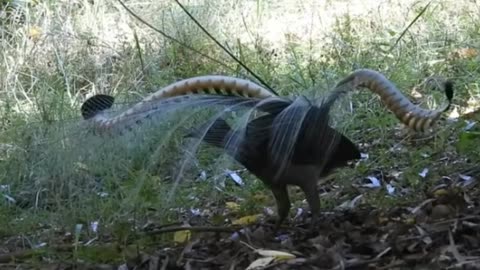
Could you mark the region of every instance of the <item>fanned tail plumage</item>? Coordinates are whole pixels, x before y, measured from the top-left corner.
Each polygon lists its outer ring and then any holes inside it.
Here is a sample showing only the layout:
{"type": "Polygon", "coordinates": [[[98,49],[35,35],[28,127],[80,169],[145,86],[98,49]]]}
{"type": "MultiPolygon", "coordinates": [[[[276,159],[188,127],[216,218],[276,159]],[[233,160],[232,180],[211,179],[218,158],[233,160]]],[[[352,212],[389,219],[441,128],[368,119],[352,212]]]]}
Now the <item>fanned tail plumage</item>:
{"type": "MultiPolygon", "coordinates": [[[[235,97],[261,100],[276,97],[280,98],[265,88],[250,81],[233,77],[217,75],[211,75],[207,76],[201,76],[185,79],[171,84],[151,94],[135,105],[121,114],[111,118],[94,118],[95,114],[101,110],[85,112],[82,107],[82,113],[85,119],[91,119],[100,127],[106,129],[119,124],[124,119],[130,118],[137,114],[144,113],[149,111],[158,110],[160,105],[167,100],[171,100],[176,97],[184,97],[187,99],[193,95],[203,95],[235,97]]],[[[345,93],[350,89],[354,89],[360,87],[365,87],[376,94],[380,96],[383,103],[401,122],[414,131],[424,131],[433,126],[443,113],[449,109],[453,95],[453,83],[447,80],[443,85],[448,102],[437,110],[428,110],[414,104],[396,88],[394,84],[390,81],[382,74],[376,71],[368,69],[360,69],[353,72],[338,83],[332,93],[345,93]]],[[[101,100],[107,105],[114,101],[103,97],[101,100]]],[[[283,99],[284,104],[290,104],[294,101],[283,99]]],[[[90,107],[85,105],[93,102],[88,99],[83,106],[90,107]]],[[[99,108],[106,109],[106,107],[99,103],[99,108]]],[[[257,109],[262,110],[261,105],[257,109]]]]}

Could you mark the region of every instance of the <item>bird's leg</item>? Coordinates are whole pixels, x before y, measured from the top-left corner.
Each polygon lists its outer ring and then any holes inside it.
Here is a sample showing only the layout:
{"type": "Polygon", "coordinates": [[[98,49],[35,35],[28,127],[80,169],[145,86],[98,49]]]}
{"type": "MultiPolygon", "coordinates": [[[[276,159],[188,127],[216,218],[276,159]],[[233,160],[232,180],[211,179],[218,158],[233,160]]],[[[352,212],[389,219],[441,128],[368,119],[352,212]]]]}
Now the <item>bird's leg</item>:
{"type": "Polygon", "coordinates": [[[276,201],[277,207],[278,218],[277,219],[274,230],[276,233],[280,227],[280,226],[286,218],[287,217],[290,210],[291,205],[288,192],[286,185],[273,185],[275,186],[271,186],[271,189],[276,201]]]}
{"type": "Polygon", "coordinates": [[[317,190],[317,183],[315,179],[307,179],[311,181],[306,181],[301,183],[300,187],[305,194],[306,199],[310,209],[312,216],[311,222],[309,227],[310,231],[313,231],[314,226],[317,222],[319,218],[320,212],[320,201],[319,196],[317,190]]]}

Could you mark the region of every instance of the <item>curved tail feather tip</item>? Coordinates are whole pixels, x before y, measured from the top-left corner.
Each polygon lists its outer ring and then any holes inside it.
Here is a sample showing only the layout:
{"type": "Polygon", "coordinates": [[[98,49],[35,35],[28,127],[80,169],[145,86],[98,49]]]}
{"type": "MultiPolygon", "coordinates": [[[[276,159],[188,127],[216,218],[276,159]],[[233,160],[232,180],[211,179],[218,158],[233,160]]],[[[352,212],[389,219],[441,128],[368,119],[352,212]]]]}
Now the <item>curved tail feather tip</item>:
{"type": "Polygon", "coordinates": [[[450,80],[446,80],[443,85],[443,86],[445,90],[445,94],[448,101],[448,105],[445,109],[444,111],[450,110],[449,109],[450,107],[453,99],[454,93],[454,83],[450,80]]]}
{"type": "Polygon", "coordinates": [[[396,86],[381,73],[370,69],[357,69],[338,83],[335,88],[334,93],[339,91],[346,92],[345,87],[352,89],[360,87],[364,87],[379,95],[382,101],[387,108],[394,113],[397,118],[404,124],[413,130],[422,132],[432,127],[442,114],[450,108],[453,95],[453,83],[447,80],[441,84],[447,98],[447,103],[435,110],[430,110],[424,109],[419,106],[414,104],[404,95],[398,90],[396,86]]]}
{"type": "Polygon", "coordinates": [[[98,94],[91,97],[84,102],[81,107],[81,111],[82,117],[86,120],[92,118],[99,113],[107,109],[111,108],[114,102],[114,97],[108,95],[102,94],[98,94]]]}

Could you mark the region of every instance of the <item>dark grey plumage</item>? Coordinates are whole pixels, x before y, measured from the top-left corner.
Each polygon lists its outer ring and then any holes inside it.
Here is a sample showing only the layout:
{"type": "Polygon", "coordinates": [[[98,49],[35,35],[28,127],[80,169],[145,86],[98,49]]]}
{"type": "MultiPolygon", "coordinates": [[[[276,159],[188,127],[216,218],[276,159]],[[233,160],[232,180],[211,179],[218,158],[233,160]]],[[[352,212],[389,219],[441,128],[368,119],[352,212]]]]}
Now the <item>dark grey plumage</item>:
{"type": "Polygon", "coordinates": [[[212,123],[208,122],[191,132],[186,136],[198,138],[209,144],[222,149],[258,178],[272,191],[275,198],[278,210],[277,228],[287,216],[291,205],[287,189],[287,185],[295,185],[300,187],[304,192],[314,218],[317,219],[320,209],[320,203],[317,191],[317,182],[319,178],[327,175],[337,168],[347,165],[350,160],[360,159],[360,152],[353,142],[329,125],[329,113],[332,105],[341,93],[335,93],[330,96],[319,105],[314,105],[305,98],[299,102],[287,102],[274,100],[263,104],[262,111],[266,111],[267,113],[248,122],[245,128],[235,130],[222,118],[217,119],[212,123]]]}

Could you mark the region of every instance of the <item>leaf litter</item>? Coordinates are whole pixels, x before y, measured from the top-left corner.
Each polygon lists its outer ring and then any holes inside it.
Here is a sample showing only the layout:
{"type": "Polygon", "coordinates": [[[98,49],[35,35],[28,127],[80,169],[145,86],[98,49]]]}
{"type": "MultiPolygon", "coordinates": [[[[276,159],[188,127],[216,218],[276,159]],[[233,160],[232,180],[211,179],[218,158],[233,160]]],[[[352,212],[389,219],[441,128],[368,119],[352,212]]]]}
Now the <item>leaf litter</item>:
{"type": "MultiPolygon", "coordinates": [[[[194,224],[183,223],[157,227],[149,225],[136,232],[138,236],[128,240],[130,245],[137,245],[137,240],[162,235],[173,240],[169,242],[154,241],[154,245],[147,248],[138,248],[125,257],[124,262],[89,264],[82,260],[58,263],[40,250],[53,250],[69,254],[76,248],[107,245],[109,237],[98,229],[98,221],[92,221],[90,229],[94,234],[87,243],[78,240],[79,227],[74,234],[76,245],[65,245],[71,235],[64,233],[65,241],[40,241],[29,249],[15,248],[5,240],[0,251],[0,269],[83,269],[477,269],[480,263],[480,190],[477,183],[480,176],[480,167],[475,167],[440,179],[426,192],[427,196],[423,200],[385,208],[374,207],[362,203],[365,193],[353,196],[334,211],[323,213],[321,220],[312,231],[308,229],[309,217],[306,211],[301,211],[277,232],[273,231],[273,223],[259,214],[232,219],[221,226],[208,224],[203,220],[194,224]],[[32,267],[29,263],[32,256],[43,262],[39,268],[32,267]]],[[[224,211],[230,211],[239,207],[233,202],[226,202],[224,211]]],[[[385,196],[389,196],[389,190],[383,189],[385,196]]],[[[371,175],[370,180],[374,178],[383,185],[377,177],[371,175]]]]}

